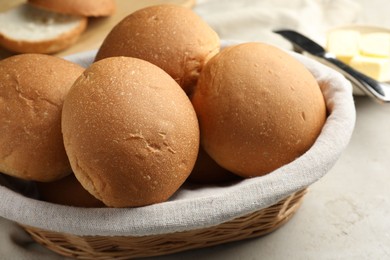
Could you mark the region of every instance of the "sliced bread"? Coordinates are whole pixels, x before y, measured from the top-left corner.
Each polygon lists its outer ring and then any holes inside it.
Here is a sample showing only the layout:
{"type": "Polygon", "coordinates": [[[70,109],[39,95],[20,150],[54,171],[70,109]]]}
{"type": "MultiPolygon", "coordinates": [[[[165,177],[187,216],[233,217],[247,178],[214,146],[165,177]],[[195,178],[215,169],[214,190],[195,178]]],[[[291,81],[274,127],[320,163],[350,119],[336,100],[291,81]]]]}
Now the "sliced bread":
{"type": "Polygon", "coordinates": [[[29,4],[22,4],[14,8],[0,14],[0,45],[13,52],[20,53],[54,53],[65,49],[77,41],[80,35],[87,28],[87,18],[79,16],[66,15],[48,11],[33,6],[29,4]]]}
{"type": "Polygon", "coordinates": [[[60,0],[62,1],[54,0],[28,0],[28,2],[37,6],[38,7],[44,8],[48,10],[60,13],[85,16],[90,17],[109,16],[115,13],[116,5],[115,0],[60,0]]]}

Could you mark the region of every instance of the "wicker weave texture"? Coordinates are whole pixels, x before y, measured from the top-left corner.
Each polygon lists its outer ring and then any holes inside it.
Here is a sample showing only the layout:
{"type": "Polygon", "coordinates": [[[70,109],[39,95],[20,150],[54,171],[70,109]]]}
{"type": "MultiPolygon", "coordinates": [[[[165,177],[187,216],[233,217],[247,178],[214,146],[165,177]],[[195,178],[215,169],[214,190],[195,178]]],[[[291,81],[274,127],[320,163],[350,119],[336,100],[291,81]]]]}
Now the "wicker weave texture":
{"type": "Polygon", "coordinates": [[[123,236],[80,236],[43,230],[34,227],[22,226],[36,241],[53,251],[65,256],[81,259],[128,259],[170,254],[196,248],[202,248],[225,243],[264,235],[273,231],[288,221],[294,214],[301,204],[306,189],[295,193],[273,205],[269,207],[215,226],[203,229],[167,234],[141,237],[123,236]]]}

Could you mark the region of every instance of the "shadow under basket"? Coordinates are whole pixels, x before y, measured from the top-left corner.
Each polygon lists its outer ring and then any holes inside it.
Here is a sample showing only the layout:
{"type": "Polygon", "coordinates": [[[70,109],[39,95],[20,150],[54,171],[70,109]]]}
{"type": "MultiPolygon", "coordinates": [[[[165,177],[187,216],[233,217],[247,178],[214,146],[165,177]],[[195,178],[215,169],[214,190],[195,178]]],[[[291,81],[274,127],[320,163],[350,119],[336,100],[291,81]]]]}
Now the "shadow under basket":
{"type": "Polygon", "coordinates": [[[271,206],[252,213],[212,227],[202,229],[166,234],[139,237],[135,236],[79,236],[70,234],[48,231],[28,226],[22,225],[23,228],[32,236],[34,240],[51,250],[64,256],[82,259],[125,259],[165,255],[192,249],[201,248],[217,245],[233,241],[262,236],[274,231],[288,221],[296,212],[300,206],[307,189],[304,189],[293,194],[271,206]]]}

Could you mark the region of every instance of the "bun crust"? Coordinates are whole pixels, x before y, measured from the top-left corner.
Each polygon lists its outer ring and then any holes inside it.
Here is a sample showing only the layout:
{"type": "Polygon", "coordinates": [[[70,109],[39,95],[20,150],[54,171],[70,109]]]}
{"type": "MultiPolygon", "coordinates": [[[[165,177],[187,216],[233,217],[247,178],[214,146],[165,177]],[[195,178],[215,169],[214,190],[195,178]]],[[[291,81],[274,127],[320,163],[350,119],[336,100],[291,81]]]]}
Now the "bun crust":
{"type": "Polygon", "coordinates": [[[56,57],[40,54],[21,54],[0,61],[0,171],[9,175],[29,180],[44,181],[52,181],[64,177],[72,172],[65,151],[61,131],[61,114],[63,101],[68,91],[78,76],[83,72],[83,68],[78,65],[56,57]]]}
{"type": "Polygon", "coordinates": [[[59,180],[52,182],[36,182],[39,194],[39,198],[42,200],[53,203],[77,207],[104,207],[104,204],[98,200],[82,187],[78,181],[73,174],[72,174],[59,180]]]}
{"type": "Polygon", "coordinates": [[[315,141],[321,130],[326,118],[326,107],[322,93],[315,79],[303,65],[286,53],[275,47],[259,43],[247,43],[224,49],[207,64],[202,73],[192,99],[193,104],[198,115],[200,125],[202,146],[213,159],[221,166],[243,177],[262,176],[294,160],[308,150],[315,141]]]}
{"type": "Polygon", "coordinates": [[[26,4],[19,6],[0,15],[0,22],[7,22],[11,24],[4,24],[0,30],[0,45],[12,52],[21,53],[36,53],[49,54],[58,52],[67,48],[74,44],[85,30],[87,26],[87,18],[83,17],[76,17],[57,14],[38,9],[26,4]],[[57,33],[43,36],[41,32],[56,32],[57,33]]]}
{"type": "Polygon", "coordinates": [[[197,118],[190,101],[184,92],[171,77],[158,67],[148,62],[138,59],[126,57],[112,57],[92,64],[75,83],[65,100],[62,117],[62,125],[65,147],[75,174],[83,187],[109,207],[130,207],[147,205],[165,201],[177,190],[190,174],[197,156],[199,144],[199,131],[197,118]]]}
{"type": "Polygon", "coordinates": [[[60,0],[62,1],[54,0],[28,0],[28,2],[38,7],[46,9],[54,12],[66,14],[84,16],[89,17],[108,16],[114,14],[116,9],[116,4],[114,0],[60,0]]]}
{"type": "Polygon", "coordinates": [[[197,159],[194,168],[191,173],[188,179],[189,182],[200,184],[220,184],[239,179],[238,176],[221,167],[200,147],[197,159]]]}
{"type": "Polygon", "coordinates": [[[184,89],[186,93],[190,93],[195,85],[200,72],[207,61],[218,52],[220,47],[219,38],[215,31],[190,9],[178,6],[170,5],[158,5],[149,7],[136,11],[125,18],[113,28],[104,41],[97,54],[96,60],[100,60],[108,57],[119,56],[126,56],[138,58],[151,62],[166,71],[184,89]]]}

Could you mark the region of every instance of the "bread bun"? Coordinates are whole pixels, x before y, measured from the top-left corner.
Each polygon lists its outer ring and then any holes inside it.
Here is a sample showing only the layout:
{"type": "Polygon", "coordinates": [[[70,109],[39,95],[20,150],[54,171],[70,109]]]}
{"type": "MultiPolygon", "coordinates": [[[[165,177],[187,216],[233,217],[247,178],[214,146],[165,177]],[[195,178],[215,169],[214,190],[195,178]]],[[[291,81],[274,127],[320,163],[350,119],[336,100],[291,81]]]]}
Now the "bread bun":
{"type": "Polygon", "coordinates": [[[28,4],[23,4],[0,14],[0,45],[13,52],[20,53],[44,53],[46,54],[58,52],[69,47],[77,41],[81,33],[85,31],[87,24],[87,18],[78,16],[72,16],[55,13],[36,8],[28,4]]]}
{"type": "Polygon", "coordinates": [[[178,83],[187,93],[191,92],[205,63],[214,55],[219,51],[220,44],[218,35],[198,16],[194,12],[187,8],[173,5],[161,5],[149,7],[136,11],[125,18],[113,28],[104,41],[97,54],[96,60],[100,60],[108,57],[117,56],[126,56],[139,58],[150,62],[158,66],[164,70],[175,79],[178,83]]]}
{"type": "Polygon", "coordinates": [[[192,183],[203,184],[220,184],[239,179],[236,175],[221,167],[200,147],[197,159],[194,167],[189,177],[188,176],[188,181],[192,183]]]}
{"type": "Polygon", "coordinates": [[[321,131],[326,118],[326,108],[323,96],[319,86],[312,75],[303,65],[288,54],[278,48],[260,43],[246,43],[225,49],[208,62],[201,74],[192,99],[193,104],[199,118],[202,146],[211,157],[221,166],[243,177],[261,176],[270,172],[285,164],[289,163],[307,151],[312,145],[321,131]]]}
{"type": "Polygon", "coordinates": [[[63,101],[69,89],[79,75],[83,72],[83,67],[57,57],[40,54],[20,54],[0,61],[0,172],[23,179],[41,181],[52,181],[63,177],[71,173],[71,168],[65,152],[61,131],[61,113],[63,101]]]}
{"type": "Polygon", "coordinates": [[[28,0],[28,2],[38,7],[46,9],[54,12],[72,15],[85,16],[90,17],[107,16],[111,15],[115,13],[116,5],[114,0],[60,0],[62,1],[54,0],[28,0]]]}
{"type": "Polygon", "coordinates": [[[56,181],[50,182],[37,182],[37,187],[39,194],[39,198],[45,201],[57,204],[79,207],[104,207],[104,204],[93,196],[87,191],[81,185],[73,174],[56,181]]]}
{"type": "Polygon", "coordinates": [[[62,125],[65,147],[75,174],[83,187],[109,207],[126,207],[141,206],[165,201],[177,190],[190,174],[195,162],[199,145],[199,130],[196,115],[189,99],[177,83],[167,74],[155,65],[139,59],[126,57],[112,57],[92,64],[75,83],[65,100],[62,117],[62,125]]]}

